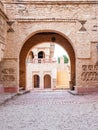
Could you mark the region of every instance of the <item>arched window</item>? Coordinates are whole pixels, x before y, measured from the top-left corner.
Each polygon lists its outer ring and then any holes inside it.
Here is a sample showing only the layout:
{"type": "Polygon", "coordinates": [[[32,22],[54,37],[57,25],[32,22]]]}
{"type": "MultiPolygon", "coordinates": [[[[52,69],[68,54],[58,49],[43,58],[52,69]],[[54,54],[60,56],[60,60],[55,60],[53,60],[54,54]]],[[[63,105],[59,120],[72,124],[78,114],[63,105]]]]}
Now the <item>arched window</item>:
{"type": "Polygon", "coordinates": [[[41,50],[38,54],[38,58],[45,58],[45,53],[42,51],[41,50]]]}
{"type": "Polygon", "coordinates": [[[48,74],[47,73],[44,77],[44,88],[51,88],[51,76],[48,74]]]}
{"type": "Polygon", "coordinates": [[[44,58],[45,58],[45,53],[42,51],[41,50],[38,54],[38,63],[41,63],[41,59],[44,58]]]}
{"type": "Polygon", "coordinates": [[[29,55],[29,59],[33,59],[34,57],[34,55],[32,51],[30,51],[29,55]]]}
{"type": "Polygon", "coordinates": [[[39,88],[40,86],[40,79],[39,75],[35,75],[33,76],[34,82],[34,88],[39,88]]]}

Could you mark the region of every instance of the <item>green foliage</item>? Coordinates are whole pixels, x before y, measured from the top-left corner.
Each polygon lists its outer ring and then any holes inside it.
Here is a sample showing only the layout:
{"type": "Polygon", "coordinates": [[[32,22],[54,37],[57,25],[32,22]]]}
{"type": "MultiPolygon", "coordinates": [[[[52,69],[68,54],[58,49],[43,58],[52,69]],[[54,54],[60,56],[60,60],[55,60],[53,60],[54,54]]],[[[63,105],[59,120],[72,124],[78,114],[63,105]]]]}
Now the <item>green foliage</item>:
{"type": "Polygon", "coordinates": [[[60,63],[60,57],[58,57],[58,63],[60,63]]]}
{"type": "Polygon", "coordinates": [[[64,63],[68,63],[69,61],[68,57],[65,55],[63,55],[64,59],[64,63]]]}
{"type": "MultiPolygon", "coordinates": [[[[64,63],[68,63],[69,61],[68,57],[65,55],[63,55],[64,59],[64,63]]],[[[58,63],[60,63],[60,57],[58,57],[58,63]]]]}

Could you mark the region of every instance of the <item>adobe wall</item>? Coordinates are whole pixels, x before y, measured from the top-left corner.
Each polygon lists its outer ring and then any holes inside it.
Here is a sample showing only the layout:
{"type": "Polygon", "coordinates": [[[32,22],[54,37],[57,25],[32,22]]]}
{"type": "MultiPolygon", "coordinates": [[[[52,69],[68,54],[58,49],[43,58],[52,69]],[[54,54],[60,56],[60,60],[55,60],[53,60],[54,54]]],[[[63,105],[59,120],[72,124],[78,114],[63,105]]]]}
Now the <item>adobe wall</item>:
{"type": "Polygon", "coordinates": [[[98,42],[98,35],[97,37],[98,31],[98,2],[90,0],[89,1],[83,0],[80,1],[82,2],[76,1],[71,2],[65,1],[58,1],[60,2],[55,1],[51,2],[47,1],[41,2],[43,1],[37,1],[33,2],[22,0],[19,2],[16,0],[13,2],[14,1],[9,2],[5,2],[5,6],[7,15],[12,23],[10,27],[11,27],[7,34],[7,43],[3,63],[2,61],[1,67],[1,78],[2,82],[6,88],[9,87],[13,87],[17,89],[15,89],[16,91],[19,86],[19,55],[22,47],[26,40],[30,38],[31,36],[40,31],[46,31],[51,30],[55,32],[59,33],[69,40],[75,52],[76,60],[76,84],[75,88],[76,88],[78,92],[84,90],[81,88],[87,88],[86,90],[91,87],[95,87],[94,88],[98,87],[98,65],[96,68],[95,64],[97,60],[97,51],[96,46],[98,42]],[[7,72],[8,79],[3,80],[6,75],[7,74],[2,73],[4,69],[9,69],[7,72]],[[11,72],[10,70],[11,68],[12,70],[11,72]]]}
{"type": "Polygon", "coordinates": [[[2,2],[0,0],[0,61],[1,61],[4,55],[5,48],[6,44],[6,40],[7,30],[7,24],[8,18],[5,13],[4,10],[4,6],[2,2]]]}
{"type": "MultiPolygon", "coordinates": [[[[7,24],[8,18],[4,12],[4,6],[2,2],[0,0],[0,62],[2,62],[4,55],[4,53],[6,45],[6,39],[7,31],[7,27],[8,25],[7,24]]],[[[1,79],[1,72],[0,74],[0,92],[3,92],[3,87],[1,79]]],[[[0,67],[1,69],[1,65],[0,67]]]]}

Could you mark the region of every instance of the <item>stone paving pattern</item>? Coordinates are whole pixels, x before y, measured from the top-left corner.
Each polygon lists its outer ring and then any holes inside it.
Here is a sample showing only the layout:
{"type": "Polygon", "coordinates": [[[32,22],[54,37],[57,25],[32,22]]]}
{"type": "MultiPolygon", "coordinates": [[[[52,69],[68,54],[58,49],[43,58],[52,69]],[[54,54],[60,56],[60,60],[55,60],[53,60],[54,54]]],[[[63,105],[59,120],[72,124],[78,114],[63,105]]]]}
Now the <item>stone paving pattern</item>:
{"type": "Polygon", "coordinates": [[[36,92],[38,91],[33,91],[24,95],[19,96],[15,96],[15,97],[4,104],[0,106],[0,130],[98,130],[98,93],[94,93],[87,95],[72,95],[68,93],[68,92],[64,90],[65,91],[44,91],[36,92]]]}
{"type": "Polygon", "coordinates": [[[4,104],[6,102],[11,99],[18,94],[16,93],[0,93],[0,105],[4,104]]]}

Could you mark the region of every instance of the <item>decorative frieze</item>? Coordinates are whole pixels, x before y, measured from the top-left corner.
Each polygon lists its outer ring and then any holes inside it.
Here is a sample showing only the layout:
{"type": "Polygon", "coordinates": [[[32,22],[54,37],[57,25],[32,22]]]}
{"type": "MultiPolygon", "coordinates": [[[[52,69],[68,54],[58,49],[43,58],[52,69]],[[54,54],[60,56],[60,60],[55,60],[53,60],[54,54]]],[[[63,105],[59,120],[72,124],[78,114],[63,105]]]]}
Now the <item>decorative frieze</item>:
{"type": "Polygon", "coordinates": [[[98,65],[82,65],[82,71],[81,76],[81,80],[87,82],[88,81],[93,82],[91,81],[95,82],[98,81],[98,65]]]}
{"type": "Polygon", "coordinates": [[[21,18],[19,17],[23,18],[27,18],[25,17],[30,18],[32,18],[33,15],[33,18],[49,18],[51,13],[51,17],[57,17],[58,17],[63,18],[64,14],[66,17],[69,17],[69,15],[67,15],[68,11],[69,11],[71,10],[67,9],[65,5],[54,5],[56,6],[52,5],[47,5],[41,4],[43,5],[39,4],[41,5],[37,4],[39,5],[32,5],[30,6],[27,4],[28,5],[24,4],[18,4],[17,7],[17,9],[15,13],[16,18],[21,18]],[[57,16],[57,12],[58,12],[58,16],[57,16]]]}
{"type": "Polygon", "coordinates": [[[2,70],[1,73],[2,74],[1,81],[15,81],[15,76],[14,78],[15,70],[12,68],[6,68],[2,70]]]}
{"type": "Polygon", "coordinates": [[[53,18],[58,19],[56,18],[63,19],[77,19],[79,18],[80,20],[81,13],[84,12],[84,16],[85,15],[89,15],[89,11],[91,8],[91,6],[89,5],[85,5],[85,7],[80,6],[77,4],[75,5],[65,4],[57,2],[51,2],[46,4],[46,2],[42,2],[42,4],[40,1],[35,2],[31,1],[33,2],[29,2],[25,3],[19,2],[16,4],[17,3],[6,4],[6,8],[8,12],[8,15],[12,18],[13,16],[13,19],[22,18],[20,19],[27,18],[40,19],[47,18],[51,18],[49,17],[53,18]],[[77,13],[80,12],[80,15],[77,13]],[[86,11],[86,14],[85,13],[86,11]]]}
{"type": "Polygon", "coordinates": [[[54,18],[34,18],[36,19],[30,18],[16,18],[15,21],[16,19],[19,23],[28,22],[42,22],[40,21],[47,22],[66,22],[75,23],[76,21],[76,19],[68,19],[54,18]]]}

